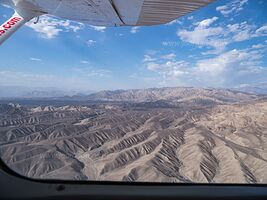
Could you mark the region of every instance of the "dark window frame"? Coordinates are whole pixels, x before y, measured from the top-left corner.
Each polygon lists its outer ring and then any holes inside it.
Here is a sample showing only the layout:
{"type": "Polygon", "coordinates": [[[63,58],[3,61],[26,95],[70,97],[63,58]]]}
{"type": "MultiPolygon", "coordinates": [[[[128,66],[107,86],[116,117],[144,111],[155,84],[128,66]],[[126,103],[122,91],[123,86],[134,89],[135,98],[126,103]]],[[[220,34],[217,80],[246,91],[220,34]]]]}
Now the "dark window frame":
{"type": "Polygon", "coordinates": [[[151,183],[129,182],[88,181],[76,181],[33,179],[21,175],[11,170],[0,158],[0,199],[111,199],[122,200],[141,199],[151,199],[155,200],[170,199],[203,199],[207,200],[212,199],[240,199],[244,200],[251,199],[267,199],[267,184],[208,184],[160,183],[151,183]]]}

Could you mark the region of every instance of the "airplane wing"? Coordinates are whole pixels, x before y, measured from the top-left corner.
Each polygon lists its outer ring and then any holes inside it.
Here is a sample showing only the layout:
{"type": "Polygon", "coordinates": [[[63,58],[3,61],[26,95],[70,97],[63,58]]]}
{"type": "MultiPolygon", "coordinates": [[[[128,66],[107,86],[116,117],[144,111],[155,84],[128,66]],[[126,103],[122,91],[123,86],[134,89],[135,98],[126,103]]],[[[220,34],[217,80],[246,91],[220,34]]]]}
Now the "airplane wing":
{"type": "MultiPolygon", "coordinates": [[[[28,21],[35,17],[45,14],[49,14],[54,16],[97,26],[145,26],[163,24],[171,21],[198,9],[214,1],[215,0],[74,0],[2,0],[2,3],[11,6],[16,12],[19,17],[28,21]]],[[[11,34],[17,30],[18,26],[11,26],[11,28],[7,29],[3,26],[10,21],[8,21],[0,27],[0,44],[6,40],[11,34]]],[[[18,23],[21,25],[25,23],[23,19],[23,23],[18,23]]]]}

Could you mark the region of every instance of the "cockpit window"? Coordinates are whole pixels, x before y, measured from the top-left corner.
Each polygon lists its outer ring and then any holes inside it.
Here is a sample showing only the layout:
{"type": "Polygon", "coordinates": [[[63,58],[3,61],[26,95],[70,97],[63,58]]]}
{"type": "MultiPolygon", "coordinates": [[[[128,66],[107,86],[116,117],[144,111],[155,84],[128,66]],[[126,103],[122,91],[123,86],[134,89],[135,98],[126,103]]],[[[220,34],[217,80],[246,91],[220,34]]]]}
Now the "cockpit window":
{"type": "MultiPolygon", "coordinates": [[[[140,1],[140,6],[144,6],[138,21],[133,22],[136,6],[125,5],[128,11],[122,14],[119,11],[101,15],[102,19],[113,19],[109,25],[89,24],[82,21],[68,19],[67,12],[56,16],[44,13],[40,16],[31,15],[32,19],[0,46],[0,157],[12,170],[24,176],[36,179],[142,182],[180,183],[267,183],[267,12],[267,1],[259,0],[219,0],[184,15],[180,10],[182,16],[168,23],[154,19],[152,14],[147,12],[146,1],[140,1]],[[126,22],[125,14],[132,14],[130,20],[126,22]],[[122,18],[111,18],[118,13],[122,18]],[[120,26],[127,22],[128,26],[120,26]],[[136,22],[136,26],[129,25],[136,22]],[[153,22],[151,26],[146,25],[153,22]]],[[[10,26],[0,30],[2,36],[23,21],[8,21],[15,11],[6,0],[0,7],[0,22],[10,26]]],[[[117,6],[118,1],[112,1],[117,6]]]]}

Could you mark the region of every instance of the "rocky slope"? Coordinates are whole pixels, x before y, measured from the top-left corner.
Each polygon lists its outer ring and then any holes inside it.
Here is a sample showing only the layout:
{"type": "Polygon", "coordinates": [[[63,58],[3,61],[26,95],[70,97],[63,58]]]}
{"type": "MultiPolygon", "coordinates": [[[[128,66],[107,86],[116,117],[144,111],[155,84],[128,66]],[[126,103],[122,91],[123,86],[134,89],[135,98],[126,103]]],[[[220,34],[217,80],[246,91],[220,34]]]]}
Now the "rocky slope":
{"type": "Polygon", "coordinates": [[[119,100],[119,102],[100,102],[88,105],[76,105],[60,106],[56,105],[27,107],[14,104],[0,105],[0,155],[10,168],[23,175],[35,178],[56,179],[129,181],[162,182],[182,182],[221,183],[267,183],[267,99],[259,99],[254,95],[224,90],[206,90],[192,89],[191,94],[189,88],[175,89],[166,88],[155,90],[116,92],[109,97],[113,100],[119,100]],[[212,97],[212,102],[206,99],[212,97]]]}
{"type": "Polygon", "coordinates": [[[171,88],[165,87],[167,88],[155,88],[145,89],[125,90],[107,91],[103,91],[89,95],[87,98],[91,100],[119,101],[143,102],[150,101],[148,102],[155,101],[164,100],[168,100],[176,102],[176,101],[180,102],[197,99],[205,99],[216,102],[220,103],[231,102],[236,102],[252,100],[257,98],[257,96],[243,92],[233,91],[235,90],[215,89],[209,89],[197,88],[183,87],[171,88]]]}

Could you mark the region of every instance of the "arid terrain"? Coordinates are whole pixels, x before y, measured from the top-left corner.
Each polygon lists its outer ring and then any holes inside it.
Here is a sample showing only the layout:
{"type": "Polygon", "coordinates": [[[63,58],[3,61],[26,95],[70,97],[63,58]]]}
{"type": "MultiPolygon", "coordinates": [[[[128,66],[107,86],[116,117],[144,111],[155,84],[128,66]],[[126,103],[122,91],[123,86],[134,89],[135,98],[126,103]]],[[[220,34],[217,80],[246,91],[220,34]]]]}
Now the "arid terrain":
{"type": "Polygon", "coordinates": [[[32,178],[51,179],[124,181],[152,182],[221,183],[267,183],[267,97],[229,90],[217,89],[176,88],[162,88],[160,89],[131,90],[105,91],[81,97],[67,97],[55,99],[14,101],[0,103],[0,155],[9,167],[21,174],[32,178]]]}

